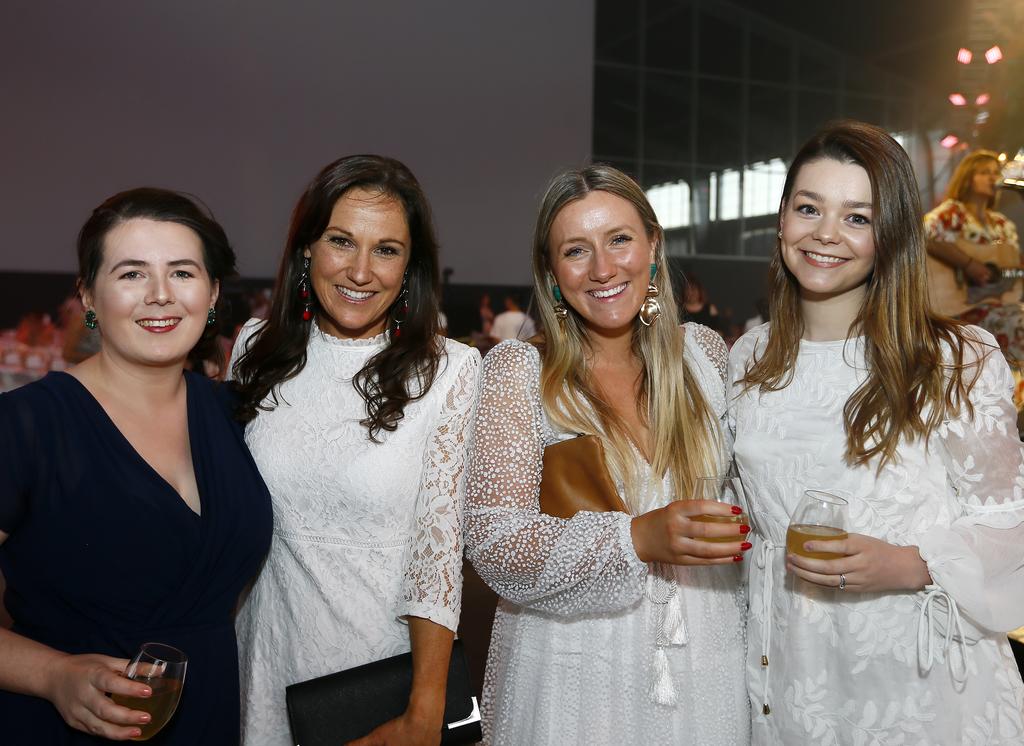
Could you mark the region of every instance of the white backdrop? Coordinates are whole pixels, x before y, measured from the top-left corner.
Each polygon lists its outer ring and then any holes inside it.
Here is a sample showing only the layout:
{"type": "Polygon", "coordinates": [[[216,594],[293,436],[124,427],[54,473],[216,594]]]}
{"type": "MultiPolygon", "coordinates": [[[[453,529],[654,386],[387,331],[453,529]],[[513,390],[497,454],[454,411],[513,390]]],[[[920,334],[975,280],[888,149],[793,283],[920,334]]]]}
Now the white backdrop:
{"type": "Polygon", "coordinates": [[[243,276],[268,276],[274,274],[290,211],[304,184],[326,163],[346,153],[377,152],[404,160],[420,178],[433,204],[443,248],[442,264],[455,268],[454,283],[530,283],[528,252],[536,204],[547,180],[558,168],[583,164],[591,150],[593,0],[491,0],[174,0],[3,0],[0,17],[0,270],[74,271],[74,235],[92,207],[117,190],[140,185],[164,186],[199,194],[225,226],[238,252],[243,276]]]}

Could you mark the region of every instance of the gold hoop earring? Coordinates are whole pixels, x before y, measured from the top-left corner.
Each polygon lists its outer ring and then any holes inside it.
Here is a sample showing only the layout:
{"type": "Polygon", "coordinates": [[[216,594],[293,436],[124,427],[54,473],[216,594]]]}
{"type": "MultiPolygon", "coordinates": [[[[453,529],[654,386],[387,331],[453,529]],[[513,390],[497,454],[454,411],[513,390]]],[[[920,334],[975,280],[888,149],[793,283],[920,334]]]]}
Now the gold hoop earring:
{"type": "Polygon", "coordinates": [[[653,326],[657,321],[661,314],[660,304],[657,299],[659,295],[659,290],[654,281],[657,267],[653,262],[650,266],[650,279],[646,295],[643,303],[639,311],[639,318],[642,324],[647,327],[653,326]]]}

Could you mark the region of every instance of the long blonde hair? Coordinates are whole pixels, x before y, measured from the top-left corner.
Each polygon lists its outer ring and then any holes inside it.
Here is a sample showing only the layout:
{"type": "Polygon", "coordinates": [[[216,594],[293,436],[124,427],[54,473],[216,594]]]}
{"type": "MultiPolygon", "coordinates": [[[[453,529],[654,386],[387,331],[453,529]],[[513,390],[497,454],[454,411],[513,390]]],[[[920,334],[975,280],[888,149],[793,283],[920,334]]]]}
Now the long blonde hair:
{"type": "MultiPolygon", "coordinates": [[[[963,405],[974,416],[968,395],[977,377],[965,380],[964,339],[961,324],[932,312],[929,308],[922,220],[916,180],[906,151],[883,130],[865,123],[844,121],[827,126],[803,146],[791,165],[784,185],[780,214],[786,209],[798,171],[807,163],[822,159],[859,165],[867,172],[871,185],[875,261],[861,309],[850,327],[850,334],[864,334],[868,377],[846,402],[844,412],[848,463],[862,466],[878,456],[878,470],[895,458],[900,439],[928,438],[945,417],[958,413],[963,405]],[[944,363],[944,348],[951,352],[951,363],[944,363]]],[[[799,284],[782,259],[780,239],[768,270],[771,326],[767,344],[748,369],[742,382],[766,392],[782,389],[791,382],[803,329],[799,284]]]]}
{"type": "MultiPolygon", "coordinates": [[[[973,177],[985,162],[991,161],[999,165],[998,155],[992,151],[980,149],[972,152],[965,156],[957,166],[947,186],[945,197],[966,203],[970,198],[973,190],[973,177]]],[[[986,200],[986,209],[994,209],[996,202],[996,193],[986,200]]]]}
{"type": "Polygon", "coordinates": [[[548,237],[555,219],[564,207],[596,190],[610,193],[628,201],[639,213],[649,240],[655,245],[656,283],[660,291],[661,318],[649,328],[634,320],[631,349],[642,364],[640,413],[653,433],[654,448],[650,463],[655,474],[670,474],[675,496],[690,497],[697,477],[721,472],[721,436],[716,418],[683,358],[683,339],[663,248],[663,232],[641,188],[627,175],[608,165],[598,164],[579,170],[566,171],[552,180],[542,201],[536,225],[533,248],[534,291],[546,343],[541,346],[542,366],[540,393],[545,411],[556,425],[570,431],[596,435],[603,440],[612,471],[621,477],[626,487],[625,501],[634,512],[639,476],[628,429],[591,381],[588,362],[589,336],[583,320],[567,302],[568,317],[561,323],[556,317],[548,237]]]}

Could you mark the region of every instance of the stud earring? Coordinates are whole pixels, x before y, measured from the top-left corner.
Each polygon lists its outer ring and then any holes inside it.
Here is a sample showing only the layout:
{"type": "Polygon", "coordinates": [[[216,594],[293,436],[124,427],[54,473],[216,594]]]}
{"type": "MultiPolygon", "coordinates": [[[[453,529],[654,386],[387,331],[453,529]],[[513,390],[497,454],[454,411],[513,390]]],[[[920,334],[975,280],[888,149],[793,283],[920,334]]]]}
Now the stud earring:
{"type": "Polygon", "coordinates": [[[93,309],[89,309],[85,312],[84,321],[84,326],[91,330],[95,330],[98,326],[98,321],[96,313],[93,309]]]}
{"type": "Polygon", "coordinates": [[[639,312],[639,319],[644,326],[648,327],[653,326],[661,315],[660,303],[657,299],[659,295],[659,290],[654,281],[657,269],[657,265],[653,263],[650,266],[650,280],[645,298],[639,312]]]}
{"type": "Polygon", "coordinates": [[[206,326],[208,327],[212,326],[215,322],[216,318],[216,312],[215,308],[211,307],[208,311],[206,326]]]}
{"type": "Polygon", "coordinates": [[[303,256],[303,267],[298,286],[298,294],[303,306],[302,314],[302,318],[305,322],[311,320],[313,316],[311,291],[310,287],[309,274],[311,261],[309,256],[303,256]]]}

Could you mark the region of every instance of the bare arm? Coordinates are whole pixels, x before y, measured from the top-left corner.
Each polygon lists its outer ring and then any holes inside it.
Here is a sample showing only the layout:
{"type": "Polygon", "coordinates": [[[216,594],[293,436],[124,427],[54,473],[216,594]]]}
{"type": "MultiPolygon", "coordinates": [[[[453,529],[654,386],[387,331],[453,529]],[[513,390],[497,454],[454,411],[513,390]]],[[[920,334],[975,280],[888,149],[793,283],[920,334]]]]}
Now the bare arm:
{"type": "MultiPolygon", "coordinates": [[[[102,655],[71,655],[61,652],[6,629],[0,629],[0,689],[46,699],[53,703],[65,721],[73,728],[114,740],[125,740],[140,735],[140,730],[134,725],[148,722],[150,715],[119,706],[105,695],[111,693],[140,697],[151,695],[149,687],[129,680],[119,675],[129,661],[102,655]]],[[[0,545],[9,537],[0,530],[0,545]]]]}
{"type": "Polygon", "coordinates": [[[960,269],[973,282],[977,284],[987,284],[992,281],[991,273],[985,264],[973,259],[953,242],[934,240],[929,240],[926,244],[927,253],[935,259],[954,269],[960,269]]]}
{"type": "Polygon", "coordinates": [[[409,702],[406,710],[401,716],[383,724],[366,736],[350,743],[349,746],[437,746],[440,742],[443,724],[448,670],[454,634],[451,630],[430,620],[418,617],[408,617],[413,661],[413,679],[409,702]]]}

